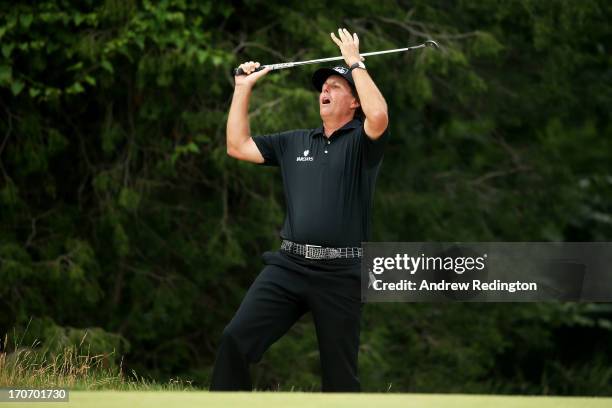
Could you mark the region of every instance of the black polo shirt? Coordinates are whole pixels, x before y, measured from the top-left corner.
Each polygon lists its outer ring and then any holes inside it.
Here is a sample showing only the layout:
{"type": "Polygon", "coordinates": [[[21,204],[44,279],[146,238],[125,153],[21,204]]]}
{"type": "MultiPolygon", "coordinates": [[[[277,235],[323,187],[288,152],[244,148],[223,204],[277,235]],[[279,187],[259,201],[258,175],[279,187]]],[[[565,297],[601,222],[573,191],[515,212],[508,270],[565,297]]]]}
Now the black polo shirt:
{"type": "Polygon", "coordinates": [[[388,137],[388,130],[376,141],[371,140],[365,133],[363,123],[356,119],[349,122],[326,139],[322,128],[295,130],[255,137],[253,139],[265,160],[265,165],[280,166],[284,188],[286,204],[286,216],[280,237],[299,243],[335,247],[360,246],[360,242],[369,240],[371,212],[375,183],[383,156],[383,149],[388,137]]]}

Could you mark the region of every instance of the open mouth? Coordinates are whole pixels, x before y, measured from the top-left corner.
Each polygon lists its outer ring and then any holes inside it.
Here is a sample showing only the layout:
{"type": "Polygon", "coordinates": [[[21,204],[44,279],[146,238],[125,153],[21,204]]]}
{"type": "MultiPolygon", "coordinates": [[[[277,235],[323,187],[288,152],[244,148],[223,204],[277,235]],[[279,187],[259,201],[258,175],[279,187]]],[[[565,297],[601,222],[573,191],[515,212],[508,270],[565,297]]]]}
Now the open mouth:
{"type": "Polygon", "coordinates": [[[321,101],[322,104],[325,105],[330,104],[331,102],[331,100],[327,97],[323,97],[321,101]]]}

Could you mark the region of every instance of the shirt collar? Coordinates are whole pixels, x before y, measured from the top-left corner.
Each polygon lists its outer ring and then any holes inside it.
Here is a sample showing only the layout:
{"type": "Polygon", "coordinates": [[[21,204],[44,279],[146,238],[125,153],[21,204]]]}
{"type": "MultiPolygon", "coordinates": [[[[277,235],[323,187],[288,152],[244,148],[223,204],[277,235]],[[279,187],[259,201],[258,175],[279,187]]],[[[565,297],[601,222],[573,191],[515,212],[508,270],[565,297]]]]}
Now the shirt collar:
{"type": "MultiPolygon", "coordinates": [[[[340,128],[335,131],[332,135],[336,134],[343,131],[357,128],[361,126],[361,121],[357,119],[352,119],[340,128]]],[[[322,125],[317,128],[316,128],[312,134],[312,138],[318,135],[324,135],[324,130],[323,125],[322,125]]]]}

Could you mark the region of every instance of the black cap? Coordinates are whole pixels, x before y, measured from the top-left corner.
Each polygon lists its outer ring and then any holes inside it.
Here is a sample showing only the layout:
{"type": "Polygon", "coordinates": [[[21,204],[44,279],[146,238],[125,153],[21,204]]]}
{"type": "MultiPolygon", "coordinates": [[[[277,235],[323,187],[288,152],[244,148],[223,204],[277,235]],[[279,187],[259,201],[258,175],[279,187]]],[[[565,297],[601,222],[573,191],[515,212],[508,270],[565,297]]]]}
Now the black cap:
{"type": "Polygon", "coordinates": [[[353,89],[355,86],[351,71],[347,67],[343,66],[338,66],[331,68],[321,68],[314,72],[312,79],[312,82],[315,87],[320,93],[323,85],[329,76],[334,75],[338,75],[342,77],[349,82],[349,84],[353,89]]]}

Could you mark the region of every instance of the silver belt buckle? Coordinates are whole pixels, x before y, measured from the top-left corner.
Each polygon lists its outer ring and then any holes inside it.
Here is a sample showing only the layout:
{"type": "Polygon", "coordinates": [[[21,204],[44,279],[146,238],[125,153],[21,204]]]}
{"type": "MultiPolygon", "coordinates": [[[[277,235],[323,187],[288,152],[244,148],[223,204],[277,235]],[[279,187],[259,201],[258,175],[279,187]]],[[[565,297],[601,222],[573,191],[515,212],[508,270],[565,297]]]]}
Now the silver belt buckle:
{"type": "Polygon", "coordinates": [[[306,245],[305,255],[304,255],[306,259],[318,259],[320,258],[315,258],[310,250],[313,248],[321,248],[321,246],[317,245],[312,245],[306,244],[305,247],[306,245]]]}

